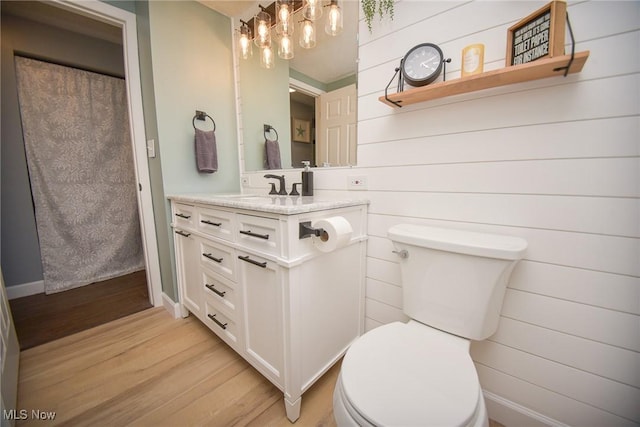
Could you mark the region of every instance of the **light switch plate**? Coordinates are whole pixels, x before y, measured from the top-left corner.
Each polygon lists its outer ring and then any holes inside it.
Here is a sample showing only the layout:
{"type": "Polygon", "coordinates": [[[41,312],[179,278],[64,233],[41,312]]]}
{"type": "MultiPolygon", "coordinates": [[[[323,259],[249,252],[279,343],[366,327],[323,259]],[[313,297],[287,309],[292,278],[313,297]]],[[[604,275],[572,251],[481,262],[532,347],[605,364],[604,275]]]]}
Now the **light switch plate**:
{"type": "Polygon", "coordinates": [[[155,148],[155,141],[154,139],[151,139],[147,140],[147,147],[148,157],[150,158],[154,158],[156,157],[155,148]]]}

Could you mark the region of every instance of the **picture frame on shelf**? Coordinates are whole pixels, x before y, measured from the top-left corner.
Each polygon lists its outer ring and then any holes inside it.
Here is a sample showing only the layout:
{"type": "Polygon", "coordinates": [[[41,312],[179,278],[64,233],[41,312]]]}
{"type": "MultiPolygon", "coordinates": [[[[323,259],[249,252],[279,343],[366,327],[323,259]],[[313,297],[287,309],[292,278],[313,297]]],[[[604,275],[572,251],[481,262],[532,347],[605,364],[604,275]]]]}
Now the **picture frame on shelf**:
{"type": "Polygon", "coordinates": [[[509,28],[507,34],[506,67],[524,64],[543,58],[550,58],[564,55],[565,26],[566,18],[566,2],[561,0],[554,0],[532,13],[509,28]]]}

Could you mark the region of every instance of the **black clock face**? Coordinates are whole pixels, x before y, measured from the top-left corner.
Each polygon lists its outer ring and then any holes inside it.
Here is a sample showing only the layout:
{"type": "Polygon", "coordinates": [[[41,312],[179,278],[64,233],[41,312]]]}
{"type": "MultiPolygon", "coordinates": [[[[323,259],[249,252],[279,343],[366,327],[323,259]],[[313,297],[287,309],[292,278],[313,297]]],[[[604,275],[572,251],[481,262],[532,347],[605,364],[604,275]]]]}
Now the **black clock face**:
{"type": "Polygon", "coordinates": [[[425,43],[416,46],[407,52],[403,60],[402,65],[402,72],[405,79],[411,86],[423,86],[432,82],[438,77],[441,71],[443,63],[443,54],[440,48],[434,44],[429,43],[425,43]]]}

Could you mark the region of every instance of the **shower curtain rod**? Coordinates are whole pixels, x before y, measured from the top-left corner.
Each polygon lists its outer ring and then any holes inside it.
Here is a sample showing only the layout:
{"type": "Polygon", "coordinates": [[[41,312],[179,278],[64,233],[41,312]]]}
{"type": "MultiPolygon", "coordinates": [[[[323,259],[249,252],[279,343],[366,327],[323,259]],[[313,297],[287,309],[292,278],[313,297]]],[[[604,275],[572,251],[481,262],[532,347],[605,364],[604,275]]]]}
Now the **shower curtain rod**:
{"type": "Polygon", "coordinates": [[[31,59],[51,64],[56,65],[77,69],[83,71],[90,72],[124,80],[125,80],[124,75],[120,75],[107,72],[96,69],[93,69],[89,67],[85,67],[58,60],[55,60],[41,56],[22,52],[18,51],[14,51],[14,56],[19,56],[24,58],[31,59]]]}

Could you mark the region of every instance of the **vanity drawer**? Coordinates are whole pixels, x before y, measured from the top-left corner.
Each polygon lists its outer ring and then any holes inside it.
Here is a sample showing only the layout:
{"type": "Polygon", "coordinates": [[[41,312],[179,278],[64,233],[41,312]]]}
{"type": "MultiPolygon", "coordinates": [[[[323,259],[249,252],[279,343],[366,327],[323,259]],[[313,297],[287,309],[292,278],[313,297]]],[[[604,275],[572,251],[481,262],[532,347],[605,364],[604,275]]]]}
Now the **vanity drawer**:
{"type": "Polygon", "coordinates": [[[205,302],[206,310],[206,314],[205,323],[208,327],[228,344],[235,349],[238,350],[238,330],[236,322],[234,321],[207,301],[205,302]]]}
{"type": "Polygon", "coordinates": [[[229,241],[233,241],[233,213],[225,211],[212,209],[203,207],[198,207],[198,229],[204,233],[209,235],[215,237],[229,241]]]}
{"type": "Polygon", "coordinates": [[[195,213],[196,211],[195,206],[179,203],[174,203],[173,208],[173,221],[176,226],[189,229],[195,229],[195,213]]]}
{"type": "Polygon", "coordinates": [[[238,232],[236,236],[236,241],[245,248],[257,250],[269,254],[279,255],[281,243],[280,242],[280,230],[279,221],[276,219],[240,214],[238,214],[238,232]]]}
{"type": "Polygon", "coordinates": [[[204,293],[213,306],[220,309],[226,310],[231,316],[235,318],[236,308],[236,298],[235,283],[223,278],[218,275],[203,268],[202,271],[202,278],[204,289],[204,293]]]}
{"type": "Polygon", "coordinates": [[[200,244],[200,261],[201,265],[222,276],[235,281],[235,269],[236,262],[233,249],[224,245],[214,243],[210,241],[203,239],[200,244]]]}

